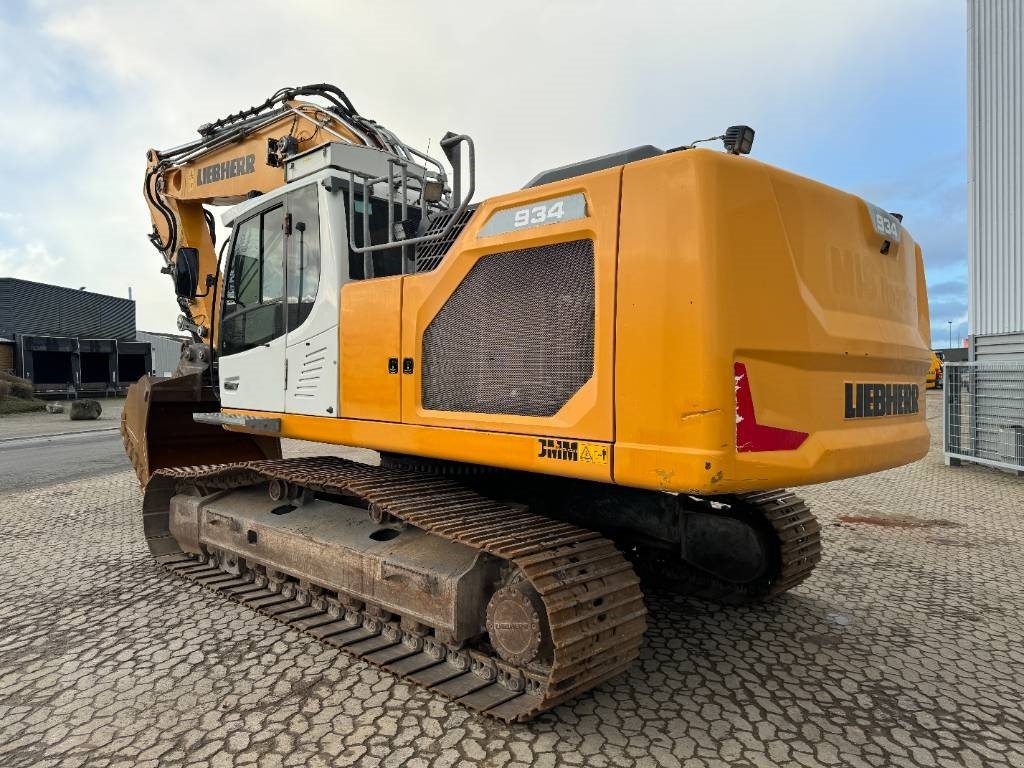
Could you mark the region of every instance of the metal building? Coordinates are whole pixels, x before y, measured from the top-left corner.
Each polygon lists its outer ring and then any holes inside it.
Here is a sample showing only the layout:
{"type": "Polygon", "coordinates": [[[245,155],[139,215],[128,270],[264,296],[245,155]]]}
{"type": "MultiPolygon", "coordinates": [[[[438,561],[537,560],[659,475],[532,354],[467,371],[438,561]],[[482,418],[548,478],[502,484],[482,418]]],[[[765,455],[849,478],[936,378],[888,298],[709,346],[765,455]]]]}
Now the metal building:
{"type": "Polygon", "coordinates": [[[152,351],[152,374],[158,376],[170,376],[176,368],[180,357],[182,345],[189,337],[171,334],[139,331],[136,336],[139,341],[148,343],[152,351]]]}
{"type": "Polygon", "coordinates": [[[0,277],[0,335],[27,334],[105,339],[133,340],[135,331],[135,302],[130,299],[104,295],[88,291],[12,278],[0,277]]]}
{"type": "Polygon", "coordinates": [[[967,0],[968,108],[968,252],[970,361],[945,363],[944,424],[945,460],[950,464],[970,461],[1024,474],[1024,2],[1020,0],[967,0]]]}
{"type": "Polygon", "coordinates": [[[85,394],[110,395],[121,393],[132,383],[151,369],[151,352],[148,344],[136,341],[134,300],[13,278],[0,278],[0,337],[14,343],[2,345],[13,348],[13,367],[15,373],[32,381],[38,394],[61,395],[73,397],[85,394]]]}
{"type": "Polygon", "coordinates": [[[1019,0],[967,0],[968,110],[968,212],[969,330],[974,360],[1024,360],[1024,3],[1019,0]]]}

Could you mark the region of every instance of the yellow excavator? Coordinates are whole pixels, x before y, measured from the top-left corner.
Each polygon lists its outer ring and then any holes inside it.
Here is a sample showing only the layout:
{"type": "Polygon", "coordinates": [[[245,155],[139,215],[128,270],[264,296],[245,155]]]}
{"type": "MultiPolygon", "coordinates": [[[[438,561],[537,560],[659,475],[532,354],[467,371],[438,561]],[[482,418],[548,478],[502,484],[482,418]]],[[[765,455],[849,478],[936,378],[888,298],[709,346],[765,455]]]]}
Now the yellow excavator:
{"type": "Polygon", "coordinates": [[[132,387],[121,424],[125,447],[144,488],[142,523],[149,548],[162,567],[484,714],[508,721],[528,719],[625,671],[637,656],[647,620],[641,584],[719,601],[763,601],[806,580],[821,556],[820,527],[801,498],[782,489],[873,472],[915,461],[929,449],[922,390],[930,361],[929,320],[921,251],[897,215],[851,195],[749,158],[754,130],[735,125],[718,137],[725,149],[644,146],[539,172],[521,189],[474,203],[476,153],[470,136],[448,133],[440,141],[444,162],[408,145],[380,124],[360,114],[341,89],[324,84],[280,90],[263,103],[199,127],[196,140],[148,155],[144,189],[153,220],[152,239],[173,282],[187,342],[174,377],[145,377],[132,387]],[[371,449],[380,453],[379,466],[328,456],[282,459],[281,438],[371,449]],[[210,206],[230,206],[220,215],[231,236],[218,248],[210,206]]]}

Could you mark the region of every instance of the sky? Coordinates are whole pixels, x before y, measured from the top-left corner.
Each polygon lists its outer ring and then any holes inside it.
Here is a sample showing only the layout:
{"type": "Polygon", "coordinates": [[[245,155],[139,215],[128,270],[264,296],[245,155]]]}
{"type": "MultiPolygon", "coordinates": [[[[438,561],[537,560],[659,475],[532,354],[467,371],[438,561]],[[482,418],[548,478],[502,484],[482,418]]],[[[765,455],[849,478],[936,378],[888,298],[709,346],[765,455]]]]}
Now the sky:
{"type": "Polygon", "coordinates": [[[542,169],[642,144],[671,148],[742,122],[756,128],[754,157],[854,193],[899,213],[924,250],[935,346],[945,346],[952,320],[954,338],[967,333],[965,4],[960,0],[791,0],[616,2],[597,0],[497,3],[400,0],[389,2],[189,2],[9,0],[0,7],[0,274],[126,296],[132,288],[140,330],[173,331],[177,310],[159,255],[145,239],[151,224],[141,193],[146,150],[186,143],[200,124],[262,101],[279,87],[330,81],[345,90],[359,111],[378,120],[414,146],[434,148],[447,130],[472,134],[477,146],[478,199],[518,188],[542,169]]]}

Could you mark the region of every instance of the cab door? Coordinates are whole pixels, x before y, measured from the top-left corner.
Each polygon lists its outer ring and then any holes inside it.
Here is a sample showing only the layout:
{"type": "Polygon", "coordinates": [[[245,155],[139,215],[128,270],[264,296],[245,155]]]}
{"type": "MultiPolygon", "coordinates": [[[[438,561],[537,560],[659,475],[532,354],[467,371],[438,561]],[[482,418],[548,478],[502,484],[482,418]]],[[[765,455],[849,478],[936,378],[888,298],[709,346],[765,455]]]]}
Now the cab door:
{"type": "Polygon", "coordinates": [[[285,409],[286,413],[332,417],[338,416],[338,277],[339,257],[335,234],[329,224],[344,222],[344,214],[339,197],[332,198],[315,180],[289,191],[286,198],[286,247],[287,337],[285,371],[285,409]]]}
{"type": "Polygon", "coordinates": [[[285,404],[286,327],[285,322],[286,291],[285,270],[285,209],[282,200],[273,205],[263,208],[236,224],[226,276],[219,341],[219,380],[222,407],[283,413],[285,404]]]}

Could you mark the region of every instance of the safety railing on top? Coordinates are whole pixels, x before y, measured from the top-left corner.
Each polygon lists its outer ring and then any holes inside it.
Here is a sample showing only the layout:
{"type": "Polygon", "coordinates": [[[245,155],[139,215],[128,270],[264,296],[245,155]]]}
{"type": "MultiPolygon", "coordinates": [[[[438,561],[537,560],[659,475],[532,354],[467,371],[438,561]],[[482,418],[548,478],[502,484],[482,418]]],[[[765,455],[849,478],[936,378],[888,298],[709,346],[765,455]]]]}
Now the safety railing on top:
{"type": "Polygon", "coordinates": [[[458,223],[469,205],[475,191],[475,147],[472,139],[464,134],[457,135],[449,133],[440,142],[453,170],[453,183],[449,208],[442,213],[449,216],[439,228],[431,228],[429,221],[421,219],[418,233],[412,234],[402,230],[408,213],[411,180],[416,180],[420,186],[412,192],[420,195],[416,205],[425,215],[428,209],[428,178],[409,174],[409,164],[404,160],[393,158],[388,160],[388,170],[385,176],[376,177],[349,170],[344,181],[347,200],[349,249],[364,256],[364,276],[373,277],[373,253],[397,247],[402,249],[403,273],[416,270],[416,260],[408,251],[412,247],[444,240],[458,223]],[[371,197],[375,188],[382,183],[385,187],[387,214],[386,238],[379,242],[371,242],[370,223],[371,197]],[[461,160],[461,148],[464,144],[467,148],[468,173],[463,171],[461,160]],[[398,224],[402,235],[396,236],[395,205],[400,207],[398,224]],[[362,244],[356,244],[355,233],[358,227],[362,234],[362,244]],[[356,199],[361,200],[362,210],[357,214],[356,199]],[[467,175],[468,181],[466,192],[461,194],[467,175]],[[357,216],[363,217],[357,224],[357,216]]]}

